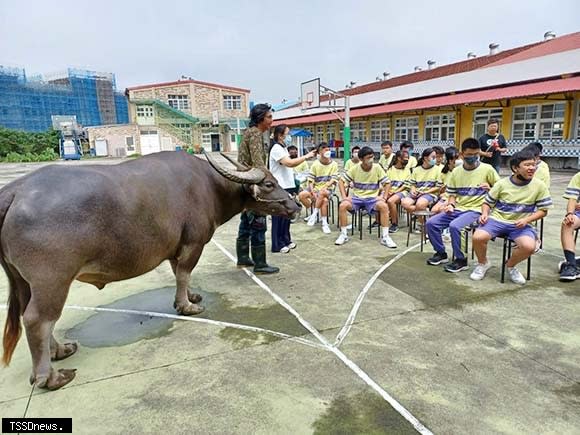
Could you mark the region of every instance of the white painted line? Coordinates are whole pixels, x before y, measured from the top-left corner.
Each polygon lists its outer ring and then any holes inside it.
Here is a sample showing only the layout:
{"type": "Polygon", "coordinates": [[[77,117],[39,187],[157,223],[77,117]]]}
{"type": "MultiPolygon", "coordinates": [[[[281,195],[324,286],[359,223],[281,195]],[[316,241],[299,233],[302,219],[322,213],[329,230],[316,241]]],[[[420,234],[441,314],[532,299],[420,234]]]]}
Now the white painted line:
{"type": "MultiPolygon", "coordinates": [[[[326,349],[334,354],[361,379],[374,390],[386,401],[421,434],[428,435],[432,435],[432,432],[427,428],[402,405],[394,398],[383,389],[359,367],[337,348],[330,344],[328,340],[323,336],[292,307],[288,304],[279,296],[275,293],[262,281],[246,268],[243,268],[244,272],[258,285],[266,291],[279,303],[288,311],[296,317],[298,321],[316,337],[326,349]]],[[[212,239],[212,241],[223,253],[235,263],[237,262],[235,257],[216,241],[212,239]]],[[[420,245],[415,245],[407,250],[415,248],[420,245]]]]}
{"type": "MultiPolygon", "coordinates": [[[[326,346],[324,346],[301,337],[295,337],[287,334],[258,327],[219,321],[203,318],[192,317],[155,312],[126,309],[118,309],[98,307],[89,307],[72,305],[68,305],[63,308],[73,310],[118,313],[148,316],[153,317],[187,321],[202,323],[223,327],[228,327],[252,332],[269,334],[283,339],[292,341],[312,347],[327,350],[326,346]]],[[[7,305],[0,305],[0,309],[6,309],[7,305]]]]}
{"type": "MultiPolygon", "coordinates": [[[[281,297],[276,294],[261,280],[247,268],[241,269],[259,286],[267,292],[277,302],[289,312],[308,330],[322,343],[325,345],[330,345],[324,336],[323,336],[292,307],[284,301],[281,297]]],[[[237,259],[230,253],[219,243],[212,239],[212,242],[231,260],[235,263],[237,263],[237,259]]]]}
{"type": "Polygon", "coordinates": [[[408,248],[400,253],[380,268],[377,271],[370,279],[360,293],[347,319],[345,324],[337,336],[334,346],[338,347],[346,337],[350,331],[360,307],[367,293],[375,282],[386,269],[409,252],[414,249],[420,246],[420,242],[408,248]]]}

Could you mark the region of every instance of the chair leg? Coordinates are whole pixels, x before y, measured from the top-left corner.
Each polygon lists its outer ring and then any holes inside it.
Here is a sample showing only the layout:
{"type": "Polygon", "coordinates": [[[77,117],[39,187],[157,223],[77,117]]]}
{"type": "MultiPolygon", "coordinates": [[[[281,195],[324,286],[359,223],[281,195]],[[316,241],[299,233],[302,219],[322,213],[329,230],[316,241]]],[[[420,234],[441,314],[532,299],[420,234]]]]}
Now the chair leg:
{"type": "Polygon", "coordinates": [[[362,240],[363,226],[363,221],[362,208],[360,208],[358,213],[359,213],[358,219],[359,225],[359,239],[362,240]]]}
{"type": "MultiPolygon", "coordinates": [[[[471,259],[474,260],[474,247],[472,242],[471,253],[471,259]]],[[[470,231],[472,231],[472,239],[475,232],[475,228],[474,228],[470,231]]]]}
{"type": "MultiPolygon", "coordinates": [[[[407,239],[406,246],[408,247],[409,245],[411,232],[412,230],[412,225],[408,224],[408,228],[407,239]]],[[[409,216],[407,213],[407,218],[409,218],[409,216]]]]}
{"type": "Polygon", "coordinates": [[[528,280],[528,282],[531,278],[531,256],[530,256],[527,261],[527,271],[526,280],[528,280]]]}
{"type": "Polygon", "coordinates": [[[505,269],[506,257],[508,240],[507,241],[507,238],[504,239],[502,257],[501,274],[501,278],[500,282],[503,283],[505,282],[505,269]]]}

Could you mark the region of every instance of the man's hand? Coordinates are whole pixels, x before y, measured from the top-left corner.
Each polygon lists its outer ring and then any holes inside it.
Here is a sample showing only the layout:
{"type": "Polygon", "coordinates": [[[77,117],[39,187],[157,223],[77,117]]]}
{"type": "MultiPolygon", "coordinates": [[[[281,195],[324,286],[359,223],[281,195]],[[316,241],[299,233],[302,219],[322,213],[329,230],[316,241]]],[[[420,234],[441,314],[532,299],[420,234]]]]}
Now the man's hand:
{"type": "Polygon", "coordinates": [[[524,228],[528,223],[526,219],[519,219],[513,224],[519,229],[524,228]]]}
{"type": "Polygon", "coordinates": [[[482,214],[479,219],[479,223],[483,225],[485,225],[488,221],[488,215],[486,214],[482,214]]]}
{"type": "Polygon", "coordinates": [[[568,214],[564,217],[563,222],[564,224],[568,226],[570,226],[574,224],[575,222],[575,215],[573,214],[568,214]]]}
{"type": "Polygon", "coordinates": [[[492,188],[491,187],[488,183],[483,183],[479,185],[479,187],[487,191],[488,191],[492,188]]]}
{"type": "Polygon", "coordinates": [[[316,150],[312,150],[305,155],[306,159],[310,159],[315,157],[317,153],[316,150]]]}
{"type": "Polygon", "coordinates": [[[447,213],[453,213],[451,212],[455,211],[455,206],[451,204],[449,204],[445,206],[444,211],[447,213]]]}

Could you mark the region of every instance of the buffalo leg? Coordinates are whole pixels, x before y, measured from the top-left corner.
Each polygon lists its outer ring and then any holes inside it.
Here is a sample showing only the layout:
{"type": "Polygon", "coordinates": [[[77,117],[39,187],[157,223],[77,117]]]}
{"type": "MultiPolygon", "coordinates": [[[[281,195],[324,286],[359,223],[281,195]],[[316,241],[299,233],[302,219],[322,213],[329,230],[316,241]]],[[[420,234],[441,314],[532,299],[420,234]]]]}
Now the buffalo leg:
{"type": "MultiPolygon", "coordinates": [[[[191,292],[188,284],[187,295],[188,295],[188,299],[191,303],[196,304],[202,301],[203,298],[201,294],[191,292]]],[[[174,259],[173,258],[170,262],[174,275],[177,277],[177,266],[178,260],[174,259]]],[[[176,308],[177,307],[175,301],[174,304],[174,308],[176,308]]]]}
{"type": "Polygon", "coordinates": [[[68,290],[68,285],[65,289],[58,289],[64,294],[58,294],[58,291],[51,291],[40,292],[32,287],[32,297],[27,306],[23,315],[23,321],[32,358],[33,370],[31,377],[31,383],[35,383],[38,387],[53,390],[60,388],[74,379],[76,370],[61,369],[57,371],[51,366],[51,343],[53,330],[56,322],[60,316],[68,290]],[[37,297],[43,293],[46,297],[37,297]]]}
{"type": "Polygon", "coordinates": [[[203,249],[203,245],[198,246],[184,247],[177,260],[174,270],[176,278],[176,293],[174,306],[179,314],[184,315],[193,315],[202,313],[205,308],[190,301],[189,284],[192,270],[196,265],[201,255],[203,249]]]}
{"type": "Polygon", "coordinates": [[[56,361],[65,359],[74,354],[78,349],[78,343],[74,342],[69,342],[62,344],[55,339],[54,334],[52,334],[50,344],[51,360],[56,361]]]}

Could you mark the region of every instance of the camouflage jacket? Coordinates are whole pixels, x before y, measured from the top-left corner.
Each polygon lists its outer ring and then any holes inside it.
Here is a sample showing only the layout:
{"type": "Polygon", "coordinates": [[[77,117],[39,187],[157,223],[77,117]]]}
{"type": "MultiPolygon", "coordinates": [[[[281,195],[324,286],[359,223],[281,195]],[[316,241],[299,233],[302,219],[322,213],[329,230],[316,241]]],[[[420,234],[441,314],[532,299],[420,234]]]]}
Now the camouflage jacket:
{"type": "Polygon", "coordinates": [[[238,157],[238,162],[242,163],[249,167],[266,167],[266,156],[264,140],[264,134],[256,127],[251,127],[246,129],[243,133],[239,148],[238,157]]]}

